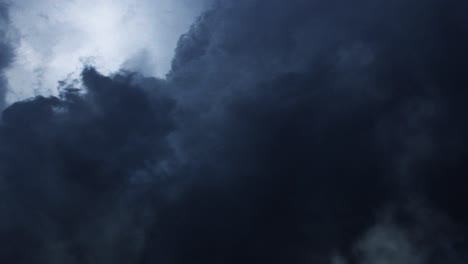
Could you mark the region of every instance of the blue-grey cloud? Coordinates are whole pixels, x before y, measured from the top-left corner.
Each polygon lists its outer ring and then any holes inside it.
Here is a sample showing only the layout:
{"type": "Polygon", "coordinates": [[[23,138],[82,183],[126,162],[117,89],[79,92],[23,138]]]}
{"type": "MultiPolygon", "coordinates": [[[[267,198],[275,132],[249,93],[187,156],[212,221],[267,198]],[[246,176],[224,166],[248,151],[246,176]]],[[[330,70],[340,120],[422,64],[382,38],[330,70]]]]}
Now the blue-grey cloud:
{"type": "Polygon", "coordinates": [[[0,2],[0,109],[4,109],[5,105],[5,98],[7,90],[7,80],[4,73],[5,69],[11,64],[14,56],[14,49],[9,35],[11,30],[8,8],[7,4],[0,2]]]}
{"type": "Polygon", "coordinates": [[[458,1],[436,0],[419,3],[360,0],[352,3],[343,0],[321,1],[299,0],[220,0],[199,18],[179,40],[171,70],[166,79],[145,78],[141,74],[126,72],[105,76],[88,66],[81,74],[82,84],[64,81],[58,97],[41,97],[15,103],[4,111],[0,134],[1,216],[0,263],[143,263],[379,263],[462,263],[468,246],[456,233],[465,234],[468,216],[466,212],[467,134],[466,115],[467,81],[464,72],[468,65],[466,19],[462,11],[467,5],[458,1]],[[406,206],[413,199],[425,200],[424,207],[406,206]],[[390,217],[383,219],[379,214],[391,205],[393,209],[390,217]],[[434,243],[425,241],[436,235],[441,239],[434,243]]]}

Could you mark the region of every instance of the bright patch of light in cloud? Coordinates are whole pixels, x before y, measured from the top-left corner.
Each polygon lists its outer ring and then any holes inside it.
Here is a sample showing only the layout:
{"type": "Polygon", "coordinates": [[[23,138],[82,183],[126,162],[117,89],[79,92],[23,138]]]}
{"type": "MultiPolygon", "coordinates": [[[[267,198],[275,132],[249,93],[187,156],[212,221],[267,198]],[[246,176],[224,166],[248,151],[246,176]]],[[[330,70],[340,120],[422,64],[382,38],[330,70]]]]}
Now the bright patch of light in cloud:
{"type": "Polygon", "coordinates": [[[14,65],[7,73],[10,89],[7,100],[12,102],[40,94],[44,95],[55,94],[58,81],[68,77],[73,78],[77,77],[84,63],[92,63],[100,71],[107,74],[117,71],[122,67],[140,71],[146,75],[163,77],[170,68],[170,64],[178,38],[185,32],[207,4],[206,0],[191,1],[187,0],[146,0],[142,1],[122,0],[70,0],[66,1],[46,0],[16,0],[11,7],[11,19],[18,32],[19,42],[16,51],[17,55],[14,65]]]}

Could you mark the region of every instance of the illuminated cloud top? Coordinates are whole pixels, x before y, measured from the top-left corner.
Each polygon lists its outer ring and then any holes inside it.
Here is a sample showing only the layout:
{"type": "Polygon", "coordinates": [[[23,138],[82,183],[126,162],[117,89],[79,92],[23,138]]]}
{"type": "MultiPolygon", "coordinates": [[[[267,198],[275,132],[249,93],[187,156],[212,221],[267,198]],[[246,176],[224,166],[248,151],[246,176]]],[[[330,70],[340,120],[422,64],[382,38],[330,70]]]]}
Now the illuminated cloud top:
{"type": "Polygon", "coordinates": [[[205,6],[203,1],[169,0],[147,1],[108,0],[57,1],[53,0],[19,0],[11,4],[11,19],[16,31],[17,42],[15,63],[7,72],[11,90],[8,95],[10,102],[36,95],[56,94],[57,82],[68,77],[77,78],[84,64],[92,64],[100,71],[107,74],[126,68],[139,71],[146,75],[163,77],[169,70],[178,38],[189,29],[190,25],[205,6]]]}

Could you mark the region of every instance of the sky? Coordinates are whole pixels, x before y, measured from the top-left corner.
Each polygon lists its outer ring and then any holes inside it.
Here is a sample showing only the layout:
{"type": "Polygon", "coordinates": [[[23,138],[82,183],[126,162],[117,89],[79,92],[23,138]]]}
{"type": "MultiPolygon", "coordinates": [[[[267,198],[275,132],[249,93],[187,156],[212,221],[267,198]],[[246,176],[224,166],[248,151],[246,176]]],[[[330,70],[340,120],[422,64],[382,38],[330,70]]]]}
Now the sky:
{"type": "Polygon", "coordinates": [[[58,81],[70,78],[77,78],[85,63],[91,63],[102,72],[108,74],[126,68],[139,71],[145,75],[163,77],[168,72],[178,38],[187,31],[208,1],[167,0],[149,1],[103,0],[69,0],[65,1],[47,0],[18,0],[10,4],[10,18],[15,30],[16,45],[16,56],[13,66],[6,72],[11,88],[8,94],[8,101],[12,102],[39,95],[57,95],[58,81]],[[139,60],[138,64],[133,62],[139,60]]]}
{"type": "Polygon", "coordinates": [[[468,105],[468,52],[468,31],[467,4],[459,0],[396,1],[372,0],[287,0],[141,1],[137,4],[124,1],[24,1],[0,3],[0,106],[3,110],[0,123],[0,263],[25,264],[202,264],[266,263],[273,264],[468,264],[468,179],[468,105]]]}

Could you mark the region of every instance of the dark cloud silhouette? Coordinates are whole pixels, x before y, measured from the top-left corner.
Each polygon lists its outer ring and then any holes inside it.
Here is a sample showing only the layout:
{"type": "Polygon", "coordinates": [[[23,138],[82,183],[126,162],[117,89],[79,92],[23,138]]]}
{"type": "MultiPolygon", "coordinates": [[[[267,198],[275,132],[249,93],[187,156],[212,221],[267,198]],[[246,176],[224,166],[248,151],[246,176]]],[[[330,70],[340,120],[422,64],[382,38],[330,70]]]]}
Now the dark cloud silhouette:
{"type": "MultiPolygon", "coordinates": [[[[226,188],[222,193],[230,193],[234,209],[208,201],[216,198],[203,198],[201,209],[222,207],[208,217],[232,233],[216,232],[202,243],[182,242],[173,247],[182,264],[197,258],[204,262],[328,263],[332,250],[349,250],[350,243],[372,222],[377,211],[390,202],[404,203],[418,196],[426,197],[433,206],[447,214],[459,225],[466,224],[465,192],[466,188],[465,121],[466,80],[462,71],[467,68],[466,37],[466,19],[458,12],[468,5],[453,1],[429,1],[424,4],[376,1],[297,1],[224,1],[219,8],[205,14],[186,36],[182,37],[169,79],[189,121],[184,120],[186,153],[195,152],[188,160],[214,167],[212,173],[223,180],[213,189],[226,188]],[[231,213],[236,207],[241,218],[233,228],[231,213]]],[[[177,230],[189,230],[176,236],[183,241],[195,230],[205,230],[217,225],[203,218],[194,224],[191,217],[185,217],[177,230]]],[[[194,240],[207,236],[196,233],[194,240]]],[[[184,212],[195,206],[190,203],[184,212]]]]}
{"type": "Polygon", "coordinates": [[[181,37],[171,71],[166,80],[144,78],[135,73],[120,73],[106,78],[89,67],[82,74],[83,89],[76,89],[77,84],[63,82],[60,97],[38,98],[13,104],[3,112],[3,122],[0,132],[0,166],[2,189],[1,249],[0,260],[6,263],[399,263],[463,263],[467,245],[456,233],[466,234],[467,139],[466,108],[467,26],[462,10],[468,6],[458,1],[431,0],[423,4],[400,1],[348,1],[273,0],[269,1],[223,0],[201,16],[188,33],[181,37]],[[380,213],[390,206],[395,209],[383,221],[380,213]],[[408,201],[423,199],[425,205],[407,206],[408,201]],[[441,242],[425,242],[433,236],[441,242]]]}
{"type": "MultiPolygon", "coordinates": [[[[51,263],[50,257],[56,253],[65,254],[79,263],[111,263],[128,263],[117,252],[112,259],[100,259],[106,254],[104,248],[119,244],[119,236],[138,239],[129,230],[107,236],[106,232],[114,232],[121,221],[133,221],[132,208],[122,209],[129,186],[137,187],[137,170],[144,171],[155,168],[170,152],[165,137],[175,126],[170,116],[175,101],[162,96],[154,96],[131,84],[132,76],[118,75],[111,78],[102,76],[90,67],[81,74],[87,93],[65,85],[59,98],[55,97],[46,98],[40,97],[27,101],[15,103],[3,112],[3,123],[0,133],[1,151],[1,173],[4,184],[5,207],[1,215],[8,216],[3,227],[7,235],[2,237],[2,252],[0,259],[6,263],[51,263]],[[122,215],[105,216],[111,210],[122,210],[122,215]],[[99,228],[112,230],[103,231],[99,228]]],[[[132,250],[133,244],[120,250],[122,254],[132,250]]],[[[158,89],[159,84],[155,81],[152,89],[158,89]]],[[[71,260],[55,260],[60,264],[71,260]]],[[[145,205],[136,203],[131,207],[145,205]]]]}

